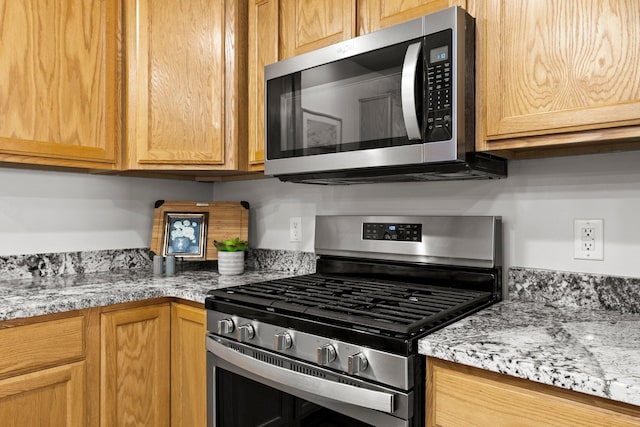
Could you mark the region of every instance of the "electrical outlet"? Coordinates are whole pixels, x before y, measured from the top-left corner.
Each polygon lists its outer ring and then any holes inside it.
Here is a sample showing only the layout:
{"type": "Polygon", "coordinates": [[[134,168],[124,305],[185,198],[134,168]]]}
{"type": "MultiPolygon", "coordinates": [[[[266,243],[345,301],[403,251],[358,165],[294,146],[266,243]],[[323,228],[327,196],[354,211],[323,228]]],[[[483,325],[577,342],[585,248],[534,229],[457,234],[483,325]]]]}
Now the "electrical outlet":
{"type": "Polygon", "coordinates": [[[302,238],[302,224],[301,217],[290,217],[290,242],[301,242],[302,238]]]}
{"type": "Polygon", "coordinates": [[[604,247],[603,230],[603,219],[574,219],[574,259],[603,260],[604,247]]]}

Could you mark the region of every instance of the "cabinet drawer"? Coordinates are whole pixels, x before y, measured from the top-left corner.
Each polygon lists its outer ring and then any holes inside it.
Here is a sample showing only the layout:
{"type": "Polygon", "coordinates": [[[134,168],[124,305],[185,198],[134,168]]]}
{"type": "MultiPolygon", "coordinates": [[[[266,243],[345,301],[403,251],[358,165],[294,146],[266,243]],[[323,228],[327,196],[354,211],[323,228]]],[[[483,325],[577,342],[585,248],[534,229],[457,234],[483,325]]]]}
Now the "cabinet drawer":
{"type": "Polygon", "coordinates": [[[83,358],[85,349],[84,316],[79,316],[70,318],[43,322],[26,325],[0,329],[0,373],[0,377],[5,377],[13,374],[35,370],[83,358]]]}

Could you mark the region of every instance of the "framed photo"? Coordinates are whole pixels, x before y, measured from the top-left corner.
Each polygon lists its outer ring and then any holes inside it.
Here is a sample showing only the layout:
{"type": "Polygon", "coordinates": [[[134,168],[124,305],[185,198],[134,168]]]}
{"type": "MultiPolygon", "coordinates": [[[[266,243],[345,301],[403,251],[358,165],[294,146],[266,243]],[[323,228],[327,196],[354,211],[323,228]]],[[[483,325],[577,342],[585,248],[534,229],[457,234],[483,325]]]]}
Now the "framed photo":
{"type": "Polygon", "coordinates": [[[360,131],[360,140],[364,141],[381,139],[386,138],[391,138],[392,122],[392,101],[391,94],[385,94],[379,96],[359,99],[360,131]]]}
{"type": "Polygon", "coordinates": [[[303,147],[308,148],[330,146],[339,145],[342,141],[342,120],[339,118],[303,109],[302,112],[302,128],[303,147]]]}
{"type": "Polygon", "coordinates": [[[165,220],[163,248],[162,252],[163,256],[174,255],[178,257],[204,259],[206,252],[206,232],[208,215],[205,213],[165,213],[165,220]]]}

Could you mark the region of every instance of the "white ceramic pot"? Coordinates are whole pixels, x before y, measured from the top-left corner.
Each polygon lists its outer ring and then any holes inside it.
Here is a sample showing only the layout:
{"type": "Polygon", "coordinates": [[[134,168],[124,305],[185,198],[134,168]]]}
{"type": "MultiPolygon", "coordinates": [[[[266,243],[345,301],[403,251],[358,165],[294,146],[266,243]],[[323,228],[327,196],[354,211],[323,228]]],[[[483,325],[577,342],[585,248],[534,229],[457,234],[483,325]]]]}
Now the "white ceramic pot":
{"type": "Polygon", "coordinates": [[[243,251],[230,252],[218,251],[218,270],[219,274],[224,275],[238,275],[244,273],[244,264],[245,252],[243,251]]]}

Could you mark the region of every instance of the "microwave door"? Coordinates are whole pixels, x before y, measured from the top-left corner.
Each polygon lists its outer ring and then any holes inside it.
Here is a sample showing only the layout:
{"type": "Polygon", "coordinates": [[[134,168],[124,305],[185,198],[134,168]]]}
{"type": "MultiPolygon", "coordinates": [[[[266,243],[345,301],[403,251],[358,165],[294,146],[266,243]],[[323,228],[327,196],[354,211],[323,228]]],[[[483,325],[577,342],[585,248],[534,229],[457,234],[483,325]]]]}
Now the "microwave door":
{"type": "Polygon", "coordinates": [[[405,56],[402,69],[401,86],[401,101],[403,116],[407,134],[408,140],[421,140],[422,138],[418,116],[418,106],[416,100],[416,84],[419,64],[422,58],[422,42],[418,42],[408,46],[405,56]]]}

